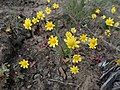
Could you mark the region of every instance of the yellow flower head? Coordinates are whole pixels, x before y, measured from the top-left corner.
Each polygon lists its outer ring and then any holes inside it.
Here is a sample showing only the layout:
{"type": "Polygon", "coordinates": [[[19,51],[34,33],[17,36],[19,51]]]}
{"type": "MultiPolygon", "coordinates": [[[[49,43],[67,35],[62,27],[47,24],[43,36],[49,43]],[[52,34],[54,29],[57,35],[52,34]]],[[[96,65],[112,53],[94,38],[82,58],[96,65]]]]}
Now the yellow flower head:
{"type": "Polygon", "coordinates": [[[100,9],[97,8],[95,11],[96,14],[99,14],[101,12],[100,9]]]}
{"type": "Polygon", "coordinates": [[[68,37],[65,39],[63,40],[65,41],[67,46],[68,46],[68,48],[72,49],[79,48],[79,45],[77,45],[81,42],[76,40],[78,39],[77,38],[73,36],[69,37],[68,37]]]}
{"type": "Polygon", "coordinates": [[[35,24],[40,21],[36,18],[34,17],[33,16],[32,23],[35,24]]]}
{"type": "Polygon", "coordinates": [[[104,15],[103,14],[102,19],[105,19],[107,17],[104,15]]]}
{"type": "Polygon", "coordinates": [[[55,3],[51,6],[55,9],[58,9],[59,8],[59,4],[57,3],[55,3]]]}
{"type": "Polygon", "coordinates": [[[20,66],[21,67],[25,69],[26,67],[27,69],[29,65],[28,60],[23,59],[23,60],[19,62],[20,66]]]}
{"type": "Polygon", "coordinates": [[[44,11],[38,11],[37,14],[37,19],[44,20],[45,16],[46,15],[42,12],[44,11]]]}
{"type": "Polygon", "coordinates": [[[116,65],[120,65],[120,59],[114,61],[118,64],[116,65]]]}
{"type": "Polygon", "coordinates": [[[45,26],[46,30],[50,31],[54,29],[55,26],[52,21],[47,21],[46,25],[45,26]]]}
{"type": "Polygon", "coordinates": [[[31,30],[31,28],[32,24],[30,19],[28,18],[26,18],[23,25],[24,25],[25,29],[27,29],[31,30]]]}
{"type": "Polygon", "coordinates": [[[48,40],[48,43],[50,47],[56,47],[54,46],[58,45],[58,37],[56,35],[55,37],[52,35],[51,35],[48,40]]]}
{"type": "Polygon", "coordinates": [[[97,38],[93,38],[95,37],[89,39],[89,45],[88,43],[89,47],[89,48],[94,49],[96,49],[96,47],[98,44],[97,38]]]}
{"type": "Polygon", "coordinates": [[[118,27],[120,23],[118,22],[117,21],[114,25],[114,27],[118,27]]]}
{"type": "Polygon", "coordinates": [[[113,12],[113,15],[116,11],[116,7],[114,6],[112,6],[111,11],[112,14],[113,12]]]}
{"type": "Polygon", "coordinates": [[[96,19],[97,17],[97,15],[95,14],[93,14],[91,15],[92,19],[96,19]]]}
{"type": "Polygon", "coordinates": [[[74,66],[70,67],[70,70],[72,74],[76,74],[79,73],[79,68],[77,66],[74,66]]]}
{"type": "Polygon", "coordinates": [[[52,12],[51,8],[47,7],[46,8],[45,10],[46,14],[50,15],[48,14],[51,14],[51,10],[52,12]]]}
{"type": "Polygon", "coordinates": [[[109,37],[111,34],[110,30],[106,30],[105,33],[105,35],[109,37]]]}
{"type": "Polygon", "coordinates": [[[82,57],[79,55],[75,54],[73,57],[73,63],[77,63],[82,61],[82,57]]]}
{"type": "Polygon", "coordinates": [[[85,43],[88,39],[87,34],[83,34],[80,36],[80,40],[85,43]]]}
{"type": "Polygon", "coordinates": [[[73,34],[76,33],[77,29],[76,31],[76,28],[71,28],[71,31],[73,34]]]}
{"type": "Polygon", "coordinates": [[[48,3],[52,2],[50,1],[52,0],[47,0],[48,3]]]}
{"type": "Polygon", "coordinates": [[[72,37],[72,33],[68,31],[65,33],[66,38],[67,37],[72,37]]]}
{"type": "Polygon", "coordinates": [[[109,17],[110,18],[106,19],[106,22],[105,20],[106,25],[111,26],[113,26],[114,22],[114,20],[113,19],[109,17]]]}

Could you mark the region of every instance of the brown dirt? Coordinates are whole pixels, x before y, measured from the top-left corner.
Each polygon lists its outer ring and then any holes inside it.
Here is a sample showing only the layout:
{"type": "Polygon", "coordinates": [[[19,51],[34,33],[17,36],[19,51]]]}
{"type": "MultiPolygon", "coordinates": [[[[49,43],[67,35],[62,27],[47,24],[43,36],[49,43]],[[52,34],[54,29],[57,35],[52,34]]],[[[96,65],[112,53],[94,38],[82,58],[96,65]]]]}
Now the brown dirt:
{"type": "Polygon", "coordinates": [[[19,15],[27,17],[32,16],[36,10],[40,9],[42,8],[38,5],[41,3],[39,0],[36,2],[33,0],[26,0],[26,2],[23,1],[25,0],[9,0],[11,1],[6,0],[2,0],[0,4],[1,7],[0,12],[0,37],[2,41],[3,39],[3,44],[1,40],[0,42],[0,64],[7,62],[11,65],[10,69],[11,71],[10,76],[8,80],[0,83],[0,90],[99,90],[98,82],[100,74],[100,72],[96,65],[93,64],[90,60],[86,61],[83,62],[79,64],[80,72],[80,73],[76,75],[72,75],[69,71],[69,65],[66,63],[64,63],[62,58],[57,56],[50,48],[49,49],[46,42],[47,36],[44,32],[38,36],[37,35],[33,38],[30,37],[30,33],[23,30],[15,27],[16,23],[15,21],[17,16],[19,15]],[[23,70],[18,67],[18,63],[20,59],[22,59],[25,58],[29,60],[31,64],[30,69],[26,70],[23,70]],[[10,23],[11,29],[14,30],[10,33],[5,33],[6,28],[7,28],[9,23],[10,23]],[[7,50],[6,54],[2,51],[7,50]],[[23,34],[27,32],[27,35],[23,34]],[[3,87],[4,85],[4,89],[1,89],[3,87]],[[30,6],[33,5],[32,7],[30,6]],[[61,67],[61,72],[60,70],[61,67]]]}

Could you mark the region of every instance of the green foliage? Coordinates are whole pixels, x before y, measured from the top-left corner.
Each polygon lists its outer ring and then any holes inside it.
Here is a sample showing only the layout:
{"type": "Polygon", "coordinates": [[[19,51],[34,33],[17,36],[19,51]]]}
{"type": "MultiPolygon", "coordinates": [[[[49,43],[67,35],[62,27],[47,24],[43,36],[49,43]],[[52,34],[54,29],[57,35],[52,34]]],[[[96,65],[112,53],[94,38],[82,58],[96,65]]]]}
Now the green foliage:
{"type": "Polygon", "coordinates": [[[85,4],[84,3],[85,0],[71,0],[64,2],[66,3],[64,7],[65,13],[70,14],[78,21],[80,21],[80,20],[84,14],[83,9],[85,4]]]}
{"type": "Polygon", "coordinates": [[[5,72],[9,72],[9,69],[4,65],[6,64],[2,64],[1,68],[0,69],[0,76],[4,75],[5,72]]]}
{"type": "Polygon", "coordinates": [[[112,3],[116,4],[115,3],[119,4],[120,2],[117,0],[68,0],[64,2],[65,4],[63,8],[64,12],[65,13],[70,15],[78,22],[83,21],[88,19],[91,14],[93,9],[96,7],[97,8],[98,7],[102,8],[103,6],[106,10],[108,7],[109,6],[114,4],[112,3]]]}

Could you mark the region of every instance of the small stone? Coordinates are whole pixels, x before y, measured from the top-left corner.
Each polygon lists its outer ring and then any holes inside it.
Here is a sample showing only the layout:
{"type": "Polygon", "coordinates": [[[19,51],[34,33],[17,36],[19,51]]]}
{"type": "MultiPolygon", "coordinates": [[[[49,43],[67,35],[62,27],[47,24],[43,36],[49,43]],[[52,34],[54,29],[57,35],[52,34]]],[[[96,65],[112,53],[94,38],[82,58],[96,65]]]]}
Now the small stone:
{"type": "Polygon", "coordinates": [[[29,90],[32,86],[33,85],[28,85],[27,87],[29,90]]]}
{"type": "Polygon", "coordinates": [[[38,78],[40,75],[41,74],[36,74],[34,77],[34,79],[38,78]]]}

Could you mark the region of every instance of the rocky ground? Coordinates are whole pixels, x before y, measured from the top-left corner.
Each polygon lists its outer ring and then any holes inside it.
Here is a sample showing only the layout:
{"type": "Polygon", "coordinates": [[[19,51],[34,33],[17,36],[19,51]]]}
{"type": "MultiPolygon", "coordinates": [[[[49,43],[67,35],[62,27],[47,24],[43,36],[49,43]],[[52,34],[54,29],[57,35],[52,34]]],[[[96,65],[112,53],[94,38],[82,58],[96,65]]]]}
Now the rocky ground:
{"type": "MultiPolygon", "coordinates": [[[[2,63],[6,63],[10,64],[10,68],[9,75],[7,79],[3,79],[7,77],[1,76],[0,77],[0,90],[99,90],[100,88],[100,84],[99,79],[100,81],[101,72],[97,65],[91,61],[90,60],[83,62],[79,64],[80,69],[80,73],[76,75],[72,76],[70,72],[69,73],[69,68],[64,59],[61,57],[56,56],[54,52],[47,46],[47,41],[48,35],[44,31],[36,32],[34,37],[32,37],[32,34],[22,28],[18,28],[20,22],[27,17],[33,17],[31,16],[35,14],[35,11],[41,10],[45,5],[44,5],[44,1],[38,0],[0,0],[0,65],[2,65],[2,63]],[[21,58],[25,58],[30,60],[31,65],[29,70],[23,70],[18,67],[18,63],[21,58]],[[6,32],[9,31],[10,29],[10,32],[6,32]],[[17,17],[19,16],[20,18],[17,17]]],[[[37,27],[36,27],[34,28],[41,29],[37,27]]],[[[110,57],[113,58],[115,57],[110,57]]]]}

